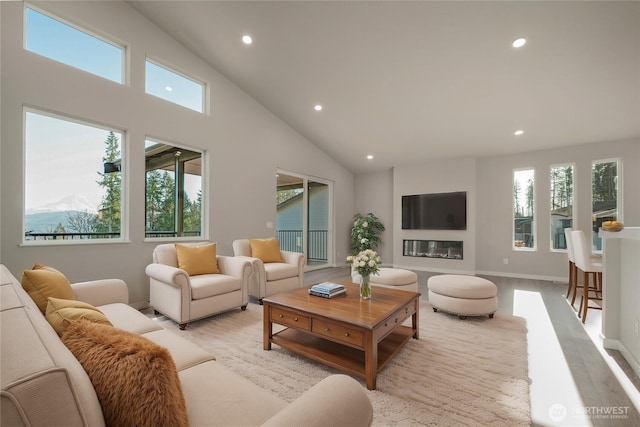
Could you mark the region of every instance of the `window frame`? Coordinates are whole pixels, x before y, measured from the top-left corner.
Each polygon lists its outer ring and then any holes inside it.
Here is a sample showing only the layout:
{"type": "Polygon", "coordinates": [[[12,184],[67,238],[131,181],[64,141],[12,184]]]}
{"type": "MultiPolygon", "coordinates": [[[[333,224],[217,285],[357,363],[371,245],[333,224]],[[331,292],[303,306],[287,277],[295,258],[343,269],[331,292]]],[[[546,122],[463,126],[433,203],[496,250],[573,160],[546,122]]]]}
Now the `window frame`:
{"type": "Polygon", "coordinates": [[[156,98],[188,110],[196,112],[200,114],[209,115],[209,83],[203,79],[198,78],[183,71],[179,68],[170,64],[165,61],[160,60],[148,55],[145,57],[144,70],[144,90],[145,94],[152,96],[156,98]],[[202,86],[202,90],[201,111],[195,110],[190,107],[156,95],[147,91],[147,78],[148,76],[146,70],[147,66],[147,62],[164,69],[180,77],[198,84],[202,86]]]}
{"type": "Polygon", "coordinates": [[[22,188],[21,221],[22,229],[20,246],[63,246],[124,243],[130,243],[129,224],[129,157],[128,153],[129,141],[129,134],[127,130],[118,127],[96,122],[66,114],[51,111],[41,108],[24,105],[22,115],[22,125],[23,129],[22,140],[22,188]],[[121,175],[120,194],[120,236],[117,238],[75,239],[31,240],[26,240],[25,236],[26,222],[26,205],[27,145],[26,137],[27,133],[27,113],[36,114],[59,120],[108,131],[118,132],[122,135],[120,143],[121,165],[120,171],[121,175]]]}
{"type": "Polygon", "coordinates": [[[113,36],[106,34],[97,32],[54,13],[26,1],[23,6],[23,50],[47,59],[86,73],[123,86],[129,86],[129,45],[113,36]],[[119,82],[73,65],[28,49],[27,48],[27,9],[31,9],[36,12],[61,23],[89,36],[97,39],[121,50],[120,82],[119,82]]]}
{"type": "Polygon", "coordinates": [[[147,142],[169,145],[174,147],[201,153],[201,217],[200,221],[201,225],[200,236],[180,236],[158,237],[147,237],[147,222],[146,217],[147,213],[146,198],[147,191],[146,186],[147,172],[145,166],[144,177],[144,207],[143,211],[144,219],[144,242],[157,242],[190,241],[201,241],[210,240],[209,225],[207,218],[209,218],[208,208],[209,192],[208,178],[209,174],[209,161],[208,150],[197,148],[183,144],[173,142],[163,138],[159,138],[150,135],[146,135],[144,140],[142,157],[146,159],[145,154],[147,142]]]}
{"type": "MultiPolygon", "coordinates": [[[[614,158],[609,158],[594,160],[591,162],[590,177],[590,215],[592,219],[594,217],[593,206],[593,169],[596,164],[612,163],[616,162],[616,220],[624,223],[623,182],[623,162],[621,157],[616,157],[614,158]]],[[[602,247],[602,240],[598,235],[599,230],[594,229],[593,219],[590,223],[591,232],[590,234],[590,252],[593,254],[602,254],[602,249],[597,249],[596,241],[599,241],[602,247]]]]}
{"type": "MultiPolygon", "coordinates": [[[[555,168],[568,167],[570,166],[572,169],[572,201],[571,228],[575,228],[574,226],[576,223],[577,199],[577,194],[578,194],[576,190],[577,186],[576,177],[576,164],[573,162],[568,162],[566,163],[552,164],[549,168],[549,176],[550,180],[549,191],[549,200],[551,200],[551,186],[552,182],[551,177],[552,170],[555,168]]],[[[557,249],[553,247],[553,243],[552,224],[551,217],[549,217],[549,235],[550,239],[549,246],[550,251],[553,252],[565,253],[569,250],[565,249],[557,248],[557,249]]],[[[551,211],[551,205],[550,208],[549,214],[551,211]]]]}
{"type": "Polygon", "coordinates": [[[511,198],[512,202],[511,206],[512,232],[510,237],[511,241],[511,247],[513,251],[533,252],[537,250],[538,237],[537,236],[537,226],[536,222],[537,214],[536,182],[536,171],[535,167],[523,167],[512,169],[512,173],[511,198]],[[516,242],[515,238],[516,230],[515,221],[516,217],[515,214],[516,200],[513,193],[515,185],[517,172],[522,172],[524,171],[532,171],[533,181],[533,207],[531,227],[531,234],[533,237],[533,247],[527,247],[526,246],[520,247],[516,246],[515,242],[516,242]]]}

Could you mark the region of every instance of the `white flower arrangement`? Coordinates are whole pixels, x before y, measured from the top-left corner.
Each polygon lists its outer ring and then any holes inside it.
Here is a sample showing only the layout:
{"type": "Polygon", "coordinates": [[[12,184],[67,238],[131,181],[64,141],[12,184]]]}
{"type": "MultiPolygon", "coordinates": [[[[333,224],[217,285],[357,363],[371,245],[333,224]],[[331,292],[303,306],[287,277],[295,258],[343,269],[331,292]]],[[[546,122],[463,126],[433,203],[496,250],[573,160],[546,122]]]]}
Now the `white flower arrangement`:
{"type": "Polygon", "coordinates": [[[353,265],[355,270],[362,276],[367,276],[378,273],[381,260],[376,251],[368,249],[358,253],[357,255],[351,255],[346,258],[347,263],[353,265]]]}

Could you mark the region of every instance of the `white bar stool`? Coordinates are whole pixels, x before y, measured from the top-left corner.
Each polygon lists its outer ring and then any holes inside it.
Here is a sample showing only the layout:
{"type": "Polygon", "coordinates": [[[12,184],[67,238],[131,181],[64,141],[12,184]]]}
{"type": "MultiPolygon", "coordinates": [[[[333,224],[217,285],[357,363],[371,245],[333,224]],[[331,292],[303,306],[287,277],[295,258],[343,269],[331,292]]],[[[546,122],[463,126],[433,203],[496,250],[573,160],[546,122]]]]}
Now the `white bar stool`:
{"type": "Polygon", "coordinates": [[[597,309],[603,309],[599,306],[593,306],[589,307],[589,300],[602,301],[601,295],[602,289],[601,285],[602,281],[602,262],[595,259],[591,256],[590,249],[590,245],[587,245],[586,238],[584,232],[580,230],[575,230],[571,232],[572,238],[572,242],[574,246],[575,262],[576,266],[583,271],[584,275],[583,284],[583,295],[578,315],[582,317],[582,322],[585,323],[588,308],[597,309]],[[589,276],[593,276],[593,286],[589,286],[589,276]],[[590,296],[591,291],[596,296],[590,296]]]}

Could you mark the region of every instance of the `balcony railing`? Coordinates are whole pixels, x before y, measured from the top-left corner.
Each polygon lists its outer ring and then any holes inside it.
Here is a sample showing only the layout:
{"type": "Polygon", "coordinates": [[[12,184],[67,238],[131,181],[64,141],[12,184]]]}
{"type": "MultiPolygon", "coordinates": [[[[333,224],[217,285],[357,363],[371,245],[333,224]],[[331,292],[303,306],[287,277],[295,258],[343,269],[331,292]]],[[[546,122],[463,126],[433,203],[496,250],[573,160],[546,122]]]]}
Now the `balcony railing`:
{"type": "MultiPolygon", "coordinates": [[[[316,261],[327,262],[327,242],[328,230],[312,230],[308,232],[308,261],[316,261]]],[[[281,250],[297,252],[303,252],[302,242],[303,242],[303,230],[278,230],[277,234],[281,250]]]]}
{"type": "MultiPolygon", "coordinates": [[[[55,233],[37,233],[27,232],[25,235],[25,241],[48,240],[79,240],[102,239],[110,239],[119,238],[122,234],[119,232],[89,232],[55,233]]],[[[175,237],[179,237],[176,231],[148,231],[144,234],[146,238],[175,237]]],[[[201,234],[200,230],[195,230],[193,231],[184,231],[180,237],[187,237],[200,236],[201,234]]]]}

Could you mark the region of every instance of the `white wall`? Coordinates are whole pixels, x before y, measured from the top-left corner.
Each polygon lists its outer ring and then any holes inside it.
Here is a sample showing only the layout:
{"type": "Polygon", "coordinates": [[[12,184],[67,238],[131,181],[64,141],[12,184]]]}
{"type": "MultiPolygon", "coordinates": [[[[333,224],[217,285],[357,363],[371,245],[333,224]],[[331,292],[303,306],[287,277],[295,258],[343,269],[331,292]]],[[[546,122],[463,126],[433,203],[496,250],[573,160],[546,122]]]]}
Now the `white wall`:
{"type": "Polygon", "coordinates": [[[444,161],[439,161],[416,165],[397,167],[393,169],[393,209],[394,217],[393,262],[395,266],[427,271],[447,272],[474,273],[476,266],[476,195],[477,191],[476,168],[476,158],[461,158],[444,161]],[[450,192],[467,191],[467,230],[402,230],[401,225],[402,218],[401,201],[403,195],[450,192]],[[403,256],[403,248],[402,244],[404,239],[463,241],[463,260],[458,260],[403,256]]]}
{"type": "MultiPolygon", "coordinates": [[[[572,163],[576,166],[575,191],[576,215],[574,227],[589,231],[591,226],[591,165],[594,160],[621,159],[622,189],[622,214],[626,226],[640,226],[640,139],[595,143],[556,149],[474,159],[455,159],[393,168],[393,213],[391,221],[385,218],[385,224],[393,224],[393,235],[386,239],[385,245],[393,244],[393,262],[394,266],[439,272],[453,272],[535,278],[550,280],[566,280],[568,270],[566,251],[550,251],[550,221],[549,172],[552,165],[572,163]],[[401,230],[401,195],[450,191],[468,191],[468,230],[462,231],[401,230]],[[517,251],[512,248],[512,220],[513,169],[535,168],[535,203],[537,230],[537,249],[533,251],[517,251]],[[402,257],[402,242],[404,238],[455,240],[464,240],[464,261],[402,257]],[[505,257],[509,263],[503,264],[505,257]]],[[[368,179],[369,175],[356,176],[356,208],[362,212],[377,208],[382,210],[378,201],[388,199],[378,192],[385,186],[375,185],[387,172],[379,174],[378,179],[368,179]]]]}
{"type": "Polygon", "coordinates": [[[568,274],[566,251],[550,251],[550,199],[549,195],[550,177],[550,166],[558,164],[575,163],[574,202],[576,206],[574,227],[589,232],[591,228],[591,163],[596,160],[620,158],[622,162],[622,210],[625,224],[629,226],[640,226],[640,140],[596,143],[550,150],[535,151],[511,155],[478,159],[478,198],[477,271],[486,273],[554,279],[564,279],[568,274]],[[535,218],[537,230],[537,250],[532,252],[512,250],[512,213],[513,169],[530,167],[535,169],[535,218]],[[504,257],[509,259],[509,265],[502,264],[504,257]]]}
{"type": "MultiPolygon", "coordinates": [[[[1,261],[17,276],[37,262],[54,266],[66,274],[72,282],[107,277],[123,278],[129,284],[132,302],[143,303],[148,299],[148,280],[144,272],[156,243],[144,242],[144,141],[146,136],[205,150],[210,158],[209,191],[207,223],[211,239],[219,243],[219,254],[232,255],[231,243],[236,238],[274,235],[275,230],[265,228],[268,221],[275,222],[276,169],[281,168],[334,181],[335,225],[337,235],[348,235],[354,210],[353,193],[354,179],[351,173],[289,127],[224,77],[153,24],[124,2],[45,2],[39,6],[67,20],[128,45],[130,65],[130,84],[123,86],[23,50],[23,2],[1,2],[1,186],[1,261]],[[93,245],[21,246],[23,205],[23,106],[29,106],[125,130],[128,156],[130,242],[93,245]],[[164,61],[179,70],[209,83],[211,94],[211,115],[203,115],[145,94],[144,87],[145,55],[164,61]]],[[[341,259],[347,256],[349,241],[337,238],[336,257],[341,259]]]]}
{"type": "MultiPolygon", "coordinates": [[[[377,250],[385,266],[393,264],[393,196],[393,176],[392,169],[380,172],[370,173],[357,175],[355,179],[355,186],[357,190],[354,195],[355,199],[355,211],[362,214],[372,213],[379,218],[385,227],[385,231],[381,235],[382,241],[377,250]]],[[[340,264],[340,258],[337,263],[340,264]]]]}

